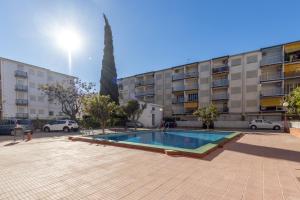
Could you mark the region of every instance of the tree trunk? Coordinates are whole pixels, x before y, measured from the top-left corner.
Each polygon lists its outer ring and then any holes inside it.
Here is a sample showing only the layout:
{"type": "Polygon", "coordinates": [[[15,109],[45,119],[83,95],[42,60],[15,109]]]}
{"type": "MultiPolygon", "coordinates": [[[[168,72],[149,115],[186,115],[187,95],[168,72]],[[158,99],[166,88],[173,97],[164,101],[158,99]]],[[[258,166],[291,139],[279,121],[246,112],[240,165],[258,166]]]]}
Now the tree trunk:
{"type": "Polygon", "coordinates": [[[104,121],[101,122],[102,133],[105,134],[105,127],[106,125],[104,121]]]}

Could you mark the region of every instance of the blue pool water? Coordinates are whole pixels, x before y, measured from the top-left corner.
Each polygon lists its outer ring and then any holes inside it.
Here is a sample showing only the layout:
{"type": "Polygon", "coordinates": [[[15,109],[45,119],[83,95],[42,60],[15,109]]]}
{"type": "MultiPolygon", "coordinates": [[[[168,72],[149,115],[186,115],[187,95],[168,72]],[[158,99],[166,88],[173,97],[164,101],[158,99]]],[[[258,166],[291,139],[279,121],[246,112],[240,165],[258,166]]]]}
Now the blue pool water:
{"type": "Polygon", "coordinates": [[[147,144],[154,145],[160,145],[168,147],[173,147],[189,149],[195,149],[207,144],[217,141],[232,133],[233,132],[227,132],[205,131],[170,131],[164,132],[158,131],[156,132],[142,131],[140,132],[128,133],[112,135],[98,136],[94,139],[110,140],[117,141],[123,141],[127,142],[147,144]]]}

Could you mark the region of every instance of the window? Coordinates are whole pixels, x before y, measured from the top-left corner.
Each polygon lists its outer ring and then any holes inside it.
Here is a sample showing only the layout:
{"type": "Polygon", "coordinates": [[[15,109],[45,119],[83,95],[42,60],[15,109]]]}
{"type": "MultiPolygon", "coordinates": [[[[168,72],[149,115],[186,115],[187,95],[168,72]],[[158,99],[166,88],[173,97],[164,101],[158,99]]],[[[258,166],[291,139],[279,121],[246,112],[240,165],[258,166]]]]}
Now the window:
{"type": "Polygon", "coordinates": [[[34,109],[30,109],[30,114],[36,114],[36,110],[34,109]]]}
{"type": "Polygon", "coordinates": [[[257,63],[258,60],[257,55],[252,55],[254,56],[249,56],[246,58],[247,62],[246,60],[247,64],[256,63],[257,63]]]}
{"type": "Polygon", "coordinates": [[[35,75],[35,71],[33,69],[29,69],[29,74],[31,75],[35,75]]]}
{"type": "Polygon", "coordinates": [[[44,77],[44,72],[40,71],[38,71],[37,74],[38,77],[44,77]]]}
{"type": "Polygon", "coordinates": [[[241,65],[241,58],[235,58],[237,59],[232,59],[231,62],[231,66],[237,66],[241,65]]]}
{"type": "Polygon", "coordinates": [[[249,107],[257,107],[257,100],[247,100],[246,102],[246,106],[249,107]]]}
{"type": "Polygon", "coordinates": [[[208,84],[209,82],[209,78],[208,77],[206,78],[200,78],[200,84],[208,84]]]}
{"type": "Polygon", "coordinates": [[[44,114],[44,110],[43,109],[39,109],[38,112],[38,114],[44,114]]]}
{"type": "Polygon", "coordinates": [[[209,70],[210,67],[209,64],[205,64],[207,65],[201,65],[200,68],[200,72],[210,71],[209,70]]]}
{"type": "Polygon", "coordinates": [[[232,87],[231,90],[231,94],[240,94],[241,92],[241,88],[239,87],[232,87]]]}
{"type": "Polygon", "coordinates": [[[246,92],[257,92],[257,85],[247,85],[246,88],[246,92]]]}
{"type": "Polygon", "coordinates": [[[39,102],[44,102],[44,97],[43,96],[39,96],[38,99],[39,102]]]}
{"type": "Polygon", "coordinates": [[[231,108],[240,108],[241,106],[241,101],[237,100],[232,100],[231,103],[231,108]]]}
{"type": "Polygon", "coordinates": [[[35,83],[33,82],[29,82],[29,87],[31,88],[35,88],[35,83]]]}
{"type": "Polygon", "coordinates": [[[49,111],[49,116],[53,116],[54,114],[54,112],[53,111],[49,111]]]}
{"type": "Polygon", "coordinates": [[[155,111],[155,107],[152,107],[152,111],[155,111]]]}
{"type": "Polygon", "coordinates": [[[24,85],[25,83],[25,81],[20,79],[18,79],[17,82],[18,85],[24,85]]]}
{"type": "Polygon", "coordinates": [[[155,114],[152,114],[152,126],[155,126],[155,114]]]}
{"type": "Polygon", "coordinates": [[[17,95],[17,99],[24,99],[25,97],[24,93],[22,92],[17,92],[16,97],[17,95]]]}
{"type": "Polygon", "coordinates": [[[251,71],[247,71],[246,73],[246,77],[249,78],[257,78],[258,76],[258,71],[257,70],[253,70],[251,71]]]}
{"type": "Polygon", "coordinates": [[[29,98],[30,100],[31,101],[36,101],[36,96],[32,95],[31,94],[29,98]]]}
{"type": "Polygon", "coordinates": [[[198,101],[198,94],[196,93],[192,94],[188,94],[188,101],[198,101]]]}
{"type": "Polygon", "coordinates": [[[231,80],[240,80],[241,78],[241,73],[232,73],[231,76],[231,80]]]}

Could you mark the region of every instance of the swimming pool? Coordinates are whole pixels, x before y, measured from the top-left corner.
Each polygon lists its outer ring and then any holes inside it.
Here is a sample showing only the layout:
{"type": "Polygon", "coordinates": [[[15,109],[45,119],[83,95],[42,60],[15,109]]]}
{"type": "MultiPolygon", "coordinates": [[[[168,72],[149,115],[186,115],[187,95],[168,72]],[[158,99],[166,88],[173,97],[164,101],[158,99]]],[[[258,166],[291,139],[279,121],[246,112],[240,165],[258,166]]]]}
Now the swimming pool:
{"type": "Polygon", "coordinates": [[[223,144],[235,138],[241,134],[239,132],[223,131],[198,131],[176,130],[168,130],[167,132],[159,131],[140,131],[108,134],[106,135],[89,136],[79,137],[69,137],[70,140],[77,141],[81,141],[93,143],[109,145],[123,147],[146,150],[158,152],[163,153],[170,155],[180,155],[196,157],[200,158],[206,155],[210,152],[219,147],[223,147],[223,144]]]}
{"type": "Polygon", "coordinates": [[[99,140],[111,140],[117,142],[123,141],[124,142],[138,143],[145,144],[162,146],[167,147],[171,147],[189,149],[195,149],[205,145],[209,143],[215,142],[234,132],[223,132],[201,131],[169,131],[165,132],[161,131],[139,131],[141,132],[123,133],[123,134],[96,136],[95,139],[99,140]]]}

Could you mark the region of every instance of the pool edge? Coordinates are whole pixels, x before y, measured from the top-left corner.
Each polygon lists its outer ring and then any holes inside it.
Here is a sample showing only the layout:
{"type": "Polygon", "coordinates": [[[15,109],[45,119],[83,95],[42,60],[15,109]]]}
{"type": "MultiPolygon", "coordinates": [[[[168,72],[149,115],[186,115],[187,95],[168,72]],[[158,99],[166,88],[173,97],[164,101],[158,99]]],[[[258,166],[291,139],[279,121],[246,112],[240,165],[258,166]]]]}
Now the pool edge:
{"type": "Polygon", "coordinates": [[[75,137],[71,136],[67,138],[72,141],[77,141],[86,142],[94,144],[100,144],[120,147],[143,150],[148,151],[160,153],[163,153],[167,155],[174,156],[184,156],[198,158],[202,158],[218,148],[222,148],[225,144],[243,135],[242,134],[241,132],[234,132],[219,140],[212,143],[209,143],[201,147],[192,150],[173,147],[168,147],[168,148],[161,146],[158,145],[140,144],[129,142],[123,142],[121,141],[117,142],[109,140],[96,140],[93,138],[88,138],[83,136],[75,137]]]}

